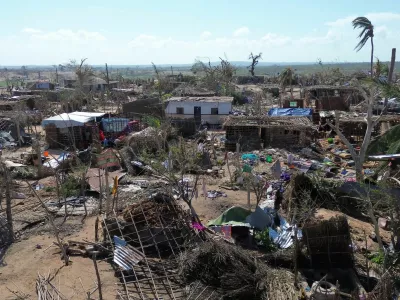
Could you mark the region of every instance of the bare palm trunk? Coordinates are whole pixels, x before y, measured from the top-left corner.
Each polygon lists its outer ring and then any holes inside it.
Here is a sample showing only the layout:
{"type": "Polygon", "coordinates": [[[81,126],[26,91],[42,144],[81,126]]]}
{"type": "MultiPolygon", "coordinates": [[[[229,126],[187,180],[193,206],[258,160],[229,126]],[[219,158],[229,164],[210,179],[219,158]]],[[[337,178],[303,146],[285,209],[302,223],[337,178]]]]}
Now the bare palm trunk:
{"type": "Polygon", "coordinates": [[[394,69],[395,65],[396,53],[396,48],[392,48],[391,60],[389,72],[388,77],[388,82],[391,83],[393,79],[394,69]]]}
{"type": "Polygon", "coordinates": [[[374,48],[373,37],[371,37],[371,60],[370,64],[371,78],[373,78],[373,60],[374,48]]]}

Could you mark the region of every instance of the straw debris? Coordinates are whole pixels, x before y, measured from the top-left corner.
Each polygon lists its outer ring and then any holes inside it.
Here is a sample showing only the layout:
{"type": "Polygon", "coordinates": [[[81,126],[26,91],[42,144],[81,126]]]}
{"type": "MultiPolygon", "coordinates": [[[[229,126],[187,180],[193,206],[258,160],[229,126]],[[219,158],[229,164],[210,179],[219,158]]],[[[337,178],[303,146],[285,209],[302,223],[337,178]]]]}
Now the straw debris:
{"type": "Polygon", "coordinates": [[[215,288],[221,296],[221,299],[297,299],[298,293],[293,285],[294,277],[292,273],[282,270],[270,268],[250,256],[243,250],[235,246],[219,241],[209,241],[204,243],[198,248],[182,253],[180,259],[180,268],[179,273],[184,282],[188,285],[197,281],[201,282],[203,285],[215,288]]]}

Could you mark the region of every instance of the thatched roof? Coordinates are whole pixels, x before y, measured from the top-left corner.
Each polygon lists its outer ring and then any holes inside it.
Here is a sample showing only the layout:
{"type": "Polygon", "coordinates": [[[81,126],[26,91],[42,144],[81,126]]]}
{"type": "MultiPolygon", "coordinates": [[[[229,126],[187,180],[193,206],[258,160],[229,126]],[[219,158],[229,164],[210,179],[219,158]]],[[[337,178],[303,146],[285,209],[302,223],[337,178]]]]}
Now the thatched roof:
{"type": "Polygon", "coordinates": [[[255,116],[231,116],[226,118],[223,127],[232,126],[245,126],[268,127],[286,127],[307,128],[311,128],[313,125],[311,121],[306,117],[284,116],[263,116],[259,117],[255,116]]]}

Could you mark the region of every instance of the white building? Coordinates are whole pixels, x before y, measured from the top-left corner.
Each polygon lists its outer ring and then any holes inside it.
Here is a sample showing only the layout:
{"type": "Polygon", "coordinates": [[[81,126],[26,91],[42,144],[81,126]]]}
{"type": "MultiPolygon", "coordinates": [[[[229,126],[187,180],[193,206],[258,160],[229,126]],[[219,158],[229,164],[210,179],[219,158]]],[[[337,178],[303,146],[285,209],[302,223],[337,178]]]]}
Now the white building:
{"type": "Polygon", "coordinates": [[[222,124],[224,118],[229,115],[229,112],[232,111],[232,105],[233,97],[225,97],[213,96],[211,97],[173,97],[168,99],[169,103],[165,110],[167,117],[174,118],[193,118],[197,121],[207,122],[212,125],[222,124]]]}

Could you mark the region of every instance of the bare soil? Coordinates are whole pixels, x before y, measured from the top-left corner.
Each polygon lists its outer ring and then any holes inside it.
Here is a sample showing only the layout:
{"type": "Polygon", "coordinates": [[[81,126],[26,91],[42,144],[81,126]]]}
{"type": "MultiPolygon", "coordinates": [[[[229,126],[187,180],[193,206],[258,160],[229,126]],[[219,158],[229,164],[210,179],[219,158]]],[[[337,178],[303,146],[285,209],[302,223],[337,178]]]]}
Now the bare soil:
{"type": "MultiPolygon", "coordinates": [[[[193,201],[192,203],[195,210],[202,222],[205,223],[217,217],[222,213],[229,208],[233,206],[239,206],[248,209],[247,191],[240,191],[226,190],[219,187],[215,185],[208,185],[207,188],[209,190],[219,190],[226,193],[227,197],[220,197],[212,199],[206,198],[199,195],[198,199],[193,201]]],[[[250,203],[251,204],[250,208],[254,210],[256,201],[254,193],[251,193],[250,203]]]]}
{"type": "MultiPolygon", "coordinates": [[[[92,291],[95,287],[96,277],[93,262],[90,258],[86,258],[77,256],[71,258],[72,263],[68,266],[63,266],[59,248],[53,245],[55,239],[54,235],[48,234],[36,235],[13,244],[7,251],[4,261],[4,266],[0,267],[0,291],[1,299],[15,299],[15,295],[9,290],[20,291],[31,296],[27,299],[36,299],[35,281],[38,273],[45,275],[58,273],[54,282],[51,282],[69,299],[83,299],[88,291],[92,291]]],[[[114,275],[114,271],[108,262],[98,260],[98,266],[102,283],[103,299],[115,299],[117,278],[114,275]]],[[[78,241],[89,240],[93,240],[95,217],[91,217],[86,220],[82,229],[75,234],[73,234],[67,239],[78,241]]],[[[94,298],[98,298],[97,290],[93,295],[94,298]]]]}

